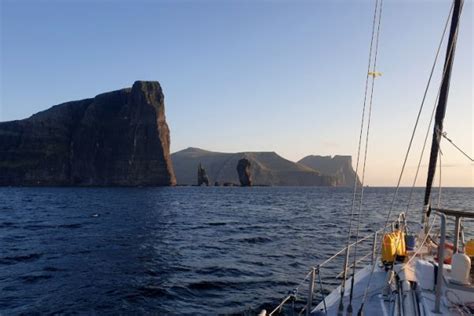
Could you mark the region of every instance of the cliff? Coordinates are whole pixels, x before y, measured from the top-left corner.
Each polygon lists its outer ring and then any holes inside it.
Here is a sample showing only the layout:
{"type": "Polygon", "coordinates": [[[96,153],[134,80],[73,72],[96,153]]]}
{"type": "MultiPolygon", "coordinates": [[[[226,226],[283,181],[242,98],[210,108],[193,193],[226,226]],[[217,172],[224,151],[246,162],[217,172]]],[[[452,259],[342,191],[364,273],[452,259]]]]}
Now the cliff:
{"type": "Polygon", "coordinates": [[[331,175],[337,179],[336,186],[346,186],[353,187],[355,179],[357,177],[357,182],[360,186],[360,182],[354,170],[352,166],[352,156],[345,156],[337,155],[333,157],[329,156],[317,156],[311,155],[305,157],[297,162],[301,164],[319,171],[323,174],[327,175],[331,175]]]}
{"type": "Polygon", "coordinates": [[[169,151],[170,141],[170,132],[165,118],[164,95],[158,82],[136,81],[132,87],[102,94],[90,99],[69,102],[54,106],[47,110],[36,114],[27,119],[0,123],[0,185],[67,185],[90,186],[163,186],[172,185],[176,183],[169,151]]]}
{"type": "Polygon", "coordinates": [[[331,176],[322,175],[318,172],[312,169],[294,162],[287,160],[273,152],[256,152],[224,153],[208,151],[197,148],[187,148],[187,149],[174,153],[171,156],[178,184],[185,185],[196,185],[195,170],[200,163],[206,170],[208,176],[211,183],[232,183],[236,184],[240,183],[236,170],[239,160],[246,158],[250,163],[250,173],[252,177],[252,185],[285,186],[332,186],[336,185],[335,179],[331,176]]]}

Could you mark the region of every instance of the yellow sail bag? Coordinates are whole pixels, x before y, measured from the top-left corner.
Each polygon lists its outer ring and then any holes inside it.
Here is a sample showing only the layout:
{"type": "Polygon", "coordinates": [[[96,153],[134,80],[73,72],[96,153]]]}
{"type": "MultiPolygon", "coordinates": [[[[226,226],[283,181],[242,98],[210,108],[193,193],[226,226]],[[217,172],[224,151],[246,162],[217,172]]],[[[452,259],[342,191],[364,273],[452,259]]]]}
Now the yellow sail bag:
{"type": "Polygon", "coordinates": [[[398,230],[393,232],[385,234],[383,239],[382,250],[382,262],[385,264],[392,264],[398,255],[399,256],[404,257],[406,254],[405,236],[404,232],[398,230]]]}

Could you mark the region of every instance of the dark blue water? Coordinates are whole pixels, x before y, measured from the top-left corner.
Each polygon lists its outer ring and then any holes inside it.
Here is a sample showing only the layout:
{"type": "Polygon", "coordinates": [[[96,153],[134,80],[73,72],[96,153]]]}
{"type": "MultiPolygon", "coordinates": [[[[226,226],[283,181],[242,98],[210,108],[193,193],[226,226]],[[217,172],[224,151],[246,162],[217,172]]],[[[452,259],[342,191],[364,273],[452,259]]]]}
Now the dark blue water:
{"type": "MultiPolygon", "coordinates": [[[[237,313],[275,304],[300,281],[309,268],[342,247],[346,236],[351,190],[340,188],[290,188],[268,187],[243,188],[221,187],[178,187],[174,188],[122,188],[116,189],[90,188],[0,188],[0,314],[41,313],[87,313],[110,314],[123,313],[154,314],[216,314],[237,313]]],[[[370,232],[385,219],[387,207],[392,197],[393,189],[383,188],[368,188],[366,192],[362,229],[363,233],[370,232]]],[[[443,189],[443,204],[456,208],[474,208],[474,189],[443,189]]],[[[417,189],[414,199],[413,219],[418,220],[423,190],[417,189]]],[[[403,211],[408,190],[402,189],[401,198],[394,212],[403,211]]]]}

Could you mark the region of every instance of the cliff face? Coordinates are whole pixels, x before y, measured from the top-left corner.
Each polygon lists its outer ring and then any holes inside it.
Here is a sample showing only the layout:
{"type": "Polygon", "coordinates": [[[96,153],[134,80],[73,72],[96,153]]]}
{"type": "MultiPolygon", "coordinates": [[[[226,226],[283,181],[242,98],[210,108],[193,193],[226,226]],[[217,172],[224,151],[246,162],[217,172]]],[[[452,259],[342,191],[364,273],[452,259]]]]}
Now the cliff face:
{"type": "Polygon", "coordinates": [[[172,185],[176,183],[169,151],[170,139],[169,129],[165,119],[164,96],[158,82],[136,81],[132,87],[98,95],[94,98],[60,104],[23,120],[0,123],[0,185],[68,185],[91,186],[159,186],[172,185]]]}
{"type": "Polygon", "coordinates": [[[333,157],[329,156],[317,156],[311,155],[305,157],[298,162],[301,164],[319,171],[323,174],[328,175],[335,177],[337,186],[346,186],[353,187],[356,176],[357,178],[357,184],[360,185],[360,182],[356,174],[352,167],[352,156],[343,156],[337,155],[333,157]]]}
{"type": "Polygon", "coordinates": [[[188,148],[171,155],[178,184],[185,185],[196,185],[195,170],[200,163],[206,170],[211,183],[232,183],[236,184],[240,183],[236,170],[239,160],[243,159],[247,159],[250,164],[249,170],[252,177],[252,185],[285,186],[332,186],[336,185],[335,177],[323,175],[312,169],[294,162],[287,160],[273,152],[256,152],[224,153],[208,151],[197,148],[188,148]]]}

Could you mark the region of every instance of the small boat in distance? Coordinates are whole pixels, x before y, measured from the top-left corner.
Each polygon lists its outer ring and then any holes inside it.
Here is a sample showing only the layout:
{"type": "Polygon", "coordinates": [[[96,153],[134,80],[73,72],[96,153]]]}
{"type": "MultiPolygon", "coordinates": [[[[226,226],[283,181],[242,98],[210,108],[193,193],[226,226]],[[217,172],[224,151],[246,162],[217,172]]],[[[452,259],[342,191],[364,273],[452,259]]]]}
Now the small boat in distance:
{"type": "MultiPolygon", "coordinates": [[[[323,262],[311,268],[299,286],[284,297],[280,304],[270,311],[262,311],[259,315],[279,315],[285,312],[285,307],[290,306],[291,313],[311,315],[424,315],[474,315],[474,286],[472,261],[474,261],[474,239],[466,240],[463,221],[472,221],[474,217],[474,210],[459,210],[443,207],[438,203],[432,201],[431,191],[440,153],[440,143],[444,136],[443,123],[447,105],[451,75],[455,54],[459,23],[463,6],[463,0],[454,0],[444,30],[410,141],[392,203],[387,206],[386,220],[380,229],[365,237],[359,236],[362,218],[360,208],[363,195],[366,152],[363,157],[362,184],[354,186],[350,223],[345,247],[323,262]],[[394,205],[407,159],[418,124],[419,118],[438,58],[445,34],[449,34],[443,70],[436,105],[433,111],[434,125],[427,180],[425,190],[423,209],[419,218],[409,218],[407,212],[402,212],[393,218],[392,211],[398,207],[394,205]],[[331,284],[325,271],[329,265],[338,261],[344,259],[342,270],[331,284]],[[306,298],[306,302],[295,309],[296,296],[306,298]],[[448,233],[447,224],[448,218],[454,222],[452,231],[448,233]],[[323,288],[328,286],[340,284],[329,293],[323,288]],[[314,307],[313,300],[316,294],[319,299],[319,303],[314,307]],[[448,243],[447,238],[448,234],[453,237],[453,243],[448,243]],[[369,261],[364,267],[360,263],[369,261]]],[[[357,160],[356,172],[358,172],[361,143],[364,127],[364,115],[368,115],[366,131],[366,145],[368,140],[373,91],[375,79],[379,74],[376,70],[377,51],[383,0],[375,0],[375,5],[371,44],[357,160]],[[366,102],[368,109],[366,114],[366,102]]],[[[423,156],[423,147],[414,182],[414,187],[423,156]]],[[[412,189],[406,210],[410,206],[412,189]]],[[[425,139],[425,145],[429,135],[428,129],[425,139]]]]}

